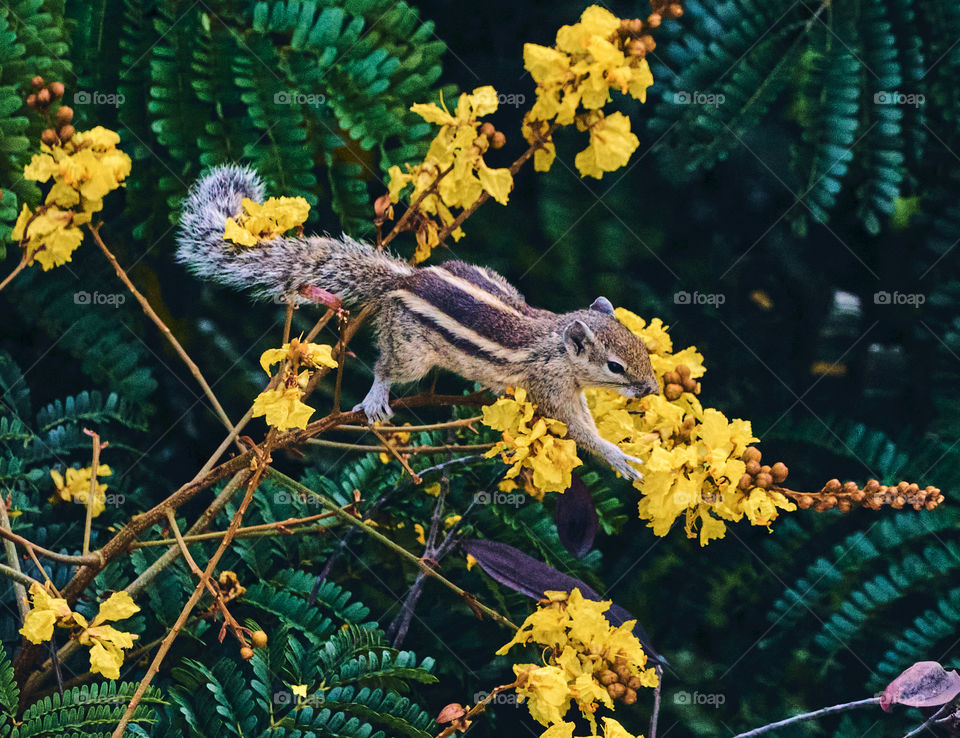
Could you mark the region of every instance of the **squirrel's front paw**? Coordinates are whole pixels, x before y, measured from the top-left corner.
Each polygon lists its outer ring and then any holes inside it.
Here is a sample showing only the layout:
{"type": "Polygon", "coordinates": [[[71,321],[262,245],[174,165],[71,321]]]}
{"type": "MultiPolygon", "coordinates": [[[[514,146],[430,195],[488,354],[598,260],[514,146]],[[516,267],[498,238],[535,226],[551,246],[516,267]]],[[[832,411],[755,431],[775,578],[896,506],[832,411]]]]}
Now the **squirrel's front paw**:
{"type": "Polygon", "coordinates": [[[615,471],[619,472],[622,476],[631,481],[638,482],[642,482],[644,478],[642,473],[630,464],[643,464],[642,460],[636,457],[621,453],[617,458],[611,460],[611,465],[615,471]]]}

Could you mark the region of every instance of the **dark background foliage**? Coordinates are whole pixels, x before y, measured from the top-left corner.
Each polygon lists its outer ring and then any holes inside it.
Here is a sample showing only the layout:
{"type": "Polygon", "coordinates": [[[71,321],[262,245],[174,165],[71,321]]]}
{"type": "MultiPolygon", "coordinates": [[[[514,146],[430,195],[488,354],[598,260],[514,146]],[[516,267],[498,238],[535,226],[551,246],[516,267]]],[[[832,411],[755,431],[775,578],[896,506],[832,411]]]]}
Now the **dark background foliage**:
{"type": "MultiPolygon", "coordinates": [[[[651,60],[656,82],[646,105],[623,101],[642,143],[627,167],[598,181],[580,179],[571,165],[581,134],[561,135],[556,166],[544,176],[524,169],[508,208],[489,203],[472,219],[452,255],[499,269],[535,304],[561,311],[584,306],[601,294],[645,317],[662,316],[678,346],[695,344],[706,358],[705,403],[752,421],[766,458],[788,463],[793,488],[816,489],[828,478],[906,480],[943,487],[948,503],[935,512],[892,511],[785,515],[770,532],[734,526],[705,552],[678,530],[659,540],[635,518],[634,492],[592,464],[584,474],[603,512],[604,530],[591,553],[577,561],[559,543],[548,504],[473,509],[465,521],[471,534],[505,541],[589,582],[635,614],[672,665],[666,674],[661,736],[722,736],[805,709],[868,696],[916,659],[952,662],[960,628],[956,491],[960,360],[957,283],[960,12],[949,0],[692,2],[681,20],[664,24],[651,60]]],[[[509,140],[489,161],[504,165],[523,149],[518,124],[534,88],[522,65],[523,42],[550,43],[557,26],[575,21],[584,5],[572,2],[398,3],[381,0],[326,0],[316,3],[187,2],[140,0],[67,3],[22,0],[0,4],[0,183],[7,228],[15,215],[10,196],[34,204],[39,193],[18,178],[42,127],[20,104],[33,74],[64,80],[81,128],[100,124],[118,130],[135,163],[126,189],[108,203],[104,238],[207,375],[231,417],[240,417],[263,382],[255,359],[279,337],[283,310],[194,280],[173,259],[178,200],[205,166],[240,159],[259,167],[274,194],[303,195],[312,203],[311,229],[368,236],[372,205],[390,164],[417,159],[430,136],[408,105],[488,84],[526,104],[503,106],[494,121],[509,140]]],[[[46,274],[30,269],[0,296],[4,312],[0,364],[5,414],[23,421],[46,452],[23,455],[23,438],[6,437],[0,477],[24,513],[15,524],[42,544],[74,550],[78,516],[47,504],[49,467],[88,462],[88,446],[78,427],[96,426],[115,445],[106,458],[127,504],[104,513],[116,525],[191,475],[220,441],[219,425],[188,374],[129,298],[121,307],[76,304],[77,292],[123,293],[107,262],[86,242],[69,265],[46,274]],[[34,417],[46,404],[88,390],[117,394],[124,407],[34,417]]],[[[297,590],[284,568],[317,574],[336,551],[329,577],[367,605],[370,619],[388,627],[414,574],[371,544],[334,537],[239,545],[241,580],[297,590]]],[[[429,583],[403,646],[434,657],[441,684],[417,688],[417,699],[432,712],[509,678],[509,661],[490,655],[507,636],[429,583]]],[[[313,487],[385,501],[401,543],[416,551],[411,525],[428,522],[433,500],[406,485],[395,467],[314,451],[280,464],[313,487]]],[[[531,605],[450,557],[448,571],[469,590],[521,620],[531,605]]],[[[790,735],[860,735],[917,721],[868,713],[795,729],[790,735]]],[[[450,512],[462,512],[499,470],[478,462],[452,475],[450,512]]],[[[484,717],[474,733],[527,735],[525,711],[504,704],[484,717]]],[[[190,574],[175,567],[151,602],[167,623],[179,609],[190,574]]],[[[215,671],[233,655],[198,627],[197,647],[184,645],[173,657],[195,656],[215,671]]],[[[365,390],[374,353],[363,334],[345,387],[350,402],[365,390]]],[[[289,501],[268,485],[253,514],[269,521],[291,514],[289,501]]],[[[99,587],[122,586],[149,561],[110,570],[99,587]]],[[[645,694],[623,721],[641,732],[652,703],[645,694]]],[[[204,672],[163,675],[182,697],[204,672]]],[[[644,2],[615,2],[609,8],[622,17],[647,16],[644,2]]],[[[309,328],[316,312],[305,308],[296,315],[296,330],[309,328]]],[[[11,617],[2,630],[8,651],[17,644],[11,617]]],[[[440,386],[459,392],[464,382],[441,376],[440,386]]],[[[275,627],[299,627],[283,606],[282,615],[275,627]]]]}

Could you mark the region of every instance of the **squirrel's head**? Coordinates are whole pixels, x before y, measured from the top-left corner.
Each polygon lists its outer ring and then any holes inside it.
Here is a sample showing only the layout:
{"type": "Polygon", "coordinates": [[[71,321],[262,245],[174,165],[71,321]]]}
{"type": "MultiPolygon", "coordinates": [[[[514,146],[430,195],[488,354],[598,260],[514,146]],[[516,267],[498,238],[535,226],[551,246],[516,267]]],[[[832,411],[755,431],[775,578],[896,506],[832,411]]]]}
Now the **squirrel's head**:
{"type": "Polygon", "coordinates": [[[616,318],[612,304],[604,297],[598,297],[588,310],[582,310],[563,316],[568,319],[562,329],[562,339],[567,358],[577,369],[576,374],[584,387],[601,387],[614,390],[627,397],[638,398],[657,393],[660,389],[644,341],[630,331],[616,318]]]}

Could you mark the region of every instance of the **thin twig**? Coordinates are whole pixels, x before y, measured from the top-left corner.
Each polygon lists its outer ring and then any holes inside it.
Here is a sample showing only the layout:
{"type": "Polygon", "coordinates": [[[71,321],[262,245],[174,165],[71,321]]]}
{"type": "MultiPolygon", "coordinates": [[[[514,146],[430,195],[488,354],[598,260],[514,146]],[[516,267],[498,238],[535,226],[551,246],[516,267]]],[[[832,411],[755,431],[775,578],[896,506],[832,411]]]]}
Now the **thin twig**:
{"type": "Polygon", "coordinates": [[[422,482],[421,478],[412,468],[404,457],[400,454],[396,448],[389,443],[388,439],[373,426],[370,427],[372,431],[381,441],[385,449],[397,459],[410,476],[414,483],[418,485],[422,482]]]}
{"type": "Polygon", "coordinates": [[[11,272],[0,284],[0,292],[27,266],[27,259],[23,257],[16,267],[11,272]]]}
{"type": "Polygon", "coordinates": [[[659,713],[661,705],[661,699],[663,676],[663,670],[662,665],[657,664],[655,668],[658,678],[658,682],[654,692],[654,702],[649,731],[648,738],[656,738],[657,732],[659,713]]]}
{"type": "Polygon", "coordinates": [[[94,553],[82,556],[71,555],[63,554],[49,550],[36,544],[4,527],[0,526],[0,537],[23,546],[26,549],[31,549],[42,557],[61,563],[76,565],[96,564],[100,561],[100,557],[94,553]]]}
{"type": "Polygon", "coordinates": [[[186,365],[191,373],[200,385],[204,393],[212,405],[217,415],[229,432],[234,429],[233,425],[199,368],[167,326],[152,308],[147,300],[137,289],[114,255],[105,244],[99,233],[100,224],[95,225],[87,223],[95,241],[110,262],[118,276],[139,303],[143,311],[159,329],[186,365]]]}
{"type": "Polygon", "coordinates": [[[873,697],[855,701],[831,706],[810,712],[804,713],[733,736],[733,738],[747,738],[763,734],[781,727],[806,720],[815,719],[828,715],[880,704],[881,697],[873,697]]]}
{"type": "MultiPolygon", "coordinates": [[[[304,526],[309,523],[334,517],[334,513],[327,512],[302,518],[291,518],[285,520],[239,528],[233,538],[237,539],[270,535],[288,535],[319,530],[319,526],[295,527],[304,526]]],[[[226,535],[225,531],[215,531],[193,535],[181,535],[181,540],[188,544],[219,539],[226,535]]],[[[175,545],[179,542],[177,538],[166,538],[157,540],[139,541],[131,545],[132,549],[148,547],[175,545]]]]}
{"type": "Polygon", "coordinates": [[[438,734],[435,738],[449,738],[457,733],[458,729],[458,724],[467,724],[484,712],[487,706],[502,692],[518,687],[520,684],[519,680],[509,684],[497,686],[492,690],[481,700],[456,721],[438,734]]]}
{"type": "Polygon", "coordinates": [[[905,734],[903,738],[912,738],[912,737],[920,734],[929,728],[929,726],[936,722],[941,715],[952,707],[952,701],[944,705],[938,710],[931,715],[920,725],[916,728],[905,734]]]}
{"type": "Polygon", "coordinates": [[[294,293],[290,293],[286,295],[286,309],[283,333],[282,344],[286,344],[289,343],[296,297],[294,293]]]}
{"type": "Polygon", "coordinates": [[[440,172],[428,188],[421,193],[407,208],[383,240],[378,243],[378,248],[383,249],[395,238],[401,233],[415,212],[418,212],[419,207],[422,203],[431,193],[435,192],[441,180],[454,168],[452,164],[443,171],[440,172]]]}
{"type": "Polygon", "coordinates": [[[85,518],[82,548],[82,554],[87,556],[90,552],[90,540],[92,524],[93,512],[97,488],[97,475],[101,448],[100,435],[88,429],[84,428],[83,432],[91,437],[92,441],[92,457],[90,482],[85,514],[85,518]]]}
{"type": "MultiPolygon", "coordinates": [[[[410,433],[431,431],[462,427],[471,427],[482,420],[482,416],[478,416],[431,424],[411,426],[380,425],[376,428],[385,434],[398,433],[410,433]]],[[[364,433],[370,433],[372,428],[368,425],[340,425],[334,430],[364,433]]]]}
{"type": "Polygon", "coordinates": [[[0,564],[0,576],[6,577],[23,586],[28,587],[35,583],[40,584],[38,581],[27,575],[22,573],[22,571],[16,570],[9,566],[4,564],[0,564]]]}
{"type": "MultiPolygon", "coordinates": [[[[487,450],[493,447],[494,443],[484,443],[482,444],[469,444],[459,445],[455,444],[438,446],[409,446],[390,448],[399,454],[421,454],[465,452],[487,450]]],[[[382,453],[384,450],[382,446],[375,446],[368,444],[357,444],[312,438],[306,442],[311,445],[369,453],[382,453]]]]}
{"type": "MultiPolygon", "coordinates": [[[[13,586],[21,621],[25,618],[30,609],[27,603],[27,592],[22,581],[14,579],[13,586]]],[[[22,574],[20,562],[14,542],[8,538],[4,538],[4,547],[9,569],[17,574],[22,574]]],[[[0,529],[12,533],[5,499],[0,495],[0,529]]]]}

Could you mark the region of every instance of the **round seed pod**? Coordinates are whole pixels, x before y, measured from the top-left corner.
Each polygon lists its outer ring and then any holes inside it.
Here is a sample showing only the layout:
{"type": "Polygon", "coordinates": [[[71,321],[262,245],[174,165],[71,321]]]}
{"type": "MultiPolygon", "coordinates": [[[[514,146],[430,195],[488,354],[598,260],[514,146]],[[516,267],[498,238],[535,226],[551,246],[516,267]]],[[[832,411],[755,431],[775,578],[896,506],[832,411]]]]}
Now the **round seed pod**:
{"type": "Polygon", "coordinates": [[[607,669],[602,671],[598,674],[598,680],[602,685],[606,686],[619,680],[617,673],[611,670],[607,669]]]}
{"type": "Polygon", "coordinates": [[[503,147],[506,142],[506,138],[504,133],[500,131],[495,131],[493,135],[490,140],[490,144],[493,149],[499,149],[503,147]]]}
{"type": "Polygon", "coordinates": [[[762,472],[762,468],[757,460],[752,459],[746,462],[746,472],[752,476],[755,476],[762,472]]]}
{"type": "Polygon", "coordinates": [[[678,365],[676,370],[678,374],[679,374],[681,378],[685,378],[690,376],[691,372],[690,368],[685,364],[678,365]]]}
{"type": "Polygon", "coordinates": [[[694,392],[697,388],[698,382],[689,377],[684,377],[681,383],[685,391],[694,392]]]}
{"type": "Polygon", "coordinates": [[[41,141],[48,146],[52,146],[56,145],[59,141],[58,137],[57,132],[52,129],[44,129],[41,134],[41,141]]]}
{"type": "Polygon", "coordinates": [[[492,123],[488,122],[484,122],[481,126],[480,130],[480,134],[489,137],[493,135],[496,131],[495,127],[492,123]]]}
{"type": "Polygon", "coordinates": [[[62,104],[57,110],[55,114],[55,119],[58,124],[63,125],[70,123],[73,118],[74,112],[72,108],[62,104]]]}
{"type": "Polygon", "coordinates": [[[658,13],[653,13],[646,18],[646,23],[649,28],[658,28],[662,21],[662,16],[658,13]]]}
{"type": "Polygon", "coordinates": [[[29,108],[34,109],[36,108],[37,100],[35,93],[32,93],[26,97],[26,104],[29,108]]]}
{"type": "Polygon", "coordinates": [[[754,461],[759,462],[761,458],[761,453],[759,449],[754,446],[751,446],[746,448],[743,454],[742,459],[746,462],[754,461]]]}
{"type": "Polygon", "coordinates": [[[796,500],[797,504],[800,509],[808,509],[812,506],[814,501],[812,496],[808,495],[802,495],[796,500]]]}
{"type": "Polygon", "coordinates": [[[664,384],[681,384],[682,380],[678,372],[676,371],[667,371],[663,376],[664,384]]]}
{"type": "Polygon", "coordinates": [[[664,394],[667,399],[671,401],[679,399],[683,392],[682,386],[678,384],[667,384],[664,389],[664,394]]]}
{"type": "Polygon", "coordinates": [[[823,499],[827,510],[828,509],[832,509],[836,506],[838,501],[835,495],[829,495],[823,499]]]}
{"type": "Polygon", "coordinates": [[[39,90],[36,94],[37,104],[43,107],[47,106],[50,102],[52,98],[51,94],[49,90],[44,88],[39,90]]]}
{"type": "Polygon", "coordinates": [[[34,89],[38,90],[42,88],[45,84],[43,78],[38,75],[32,78],[31,83],[34,89]]]}
{"type": "Polygon", "coordinates": [[[614,682],[606,686],[608,692],[613,699],[620,699],[626,692],[628,687],[618,682],[614,682]]]}
{"type": "Polygon", "coordinates": [[[772,477],[769,473],[764,473],[762,472],[755,476],[755,482],[758,487],[765,489],[769,489],[773,482],[772,477]]]}
{"type": "Polygon", "coordinates": [[[786,480],[789,472],[788,467],[782,462],[776,462],[771,468],[771,474],[775,483],[780,484],[786,480]]]}
{"type": "Polygon", "coordinates": [[[630,688],[627,688],[622,700],[626,705],[630,705],[634,704],[637,700],[637,694],[635,690],[630,688]]]}
{"type": "Polygon", "coordinates": [[[262,648],[266,646],[268,642],[268,637],[266,632],[262,630],[258,630],[253,633],[251,637],[251,641],[254,648],[262,648]]]}
{"type": "Polygon", "coordinates": [[[253,657],[254,653],[253,649],[248,646],[243,646],[240,651],[241,658],[245,660],[249,660],[253,657]]]}
{"type": "Polygon", "coordinates": [[[834,494],[840,491],[842,486],[838,479],[835,478],[828,481],[824,487],[823,491],[834,494]]]}
{"type": "Polygon", "coordinates": [[[59,99],[63,97],[65,90],[65,88],[62,82],[57,81],[49,84],[48,88],[55,99],[59,99]]]}
{"type": "Polygon", "coordinates": [[[62,142],[66,142],[70,140],[73,136],[75,132],[74,126],[68,124],[63,126],[59,130],[59,137],[62,142]]]}
{"type": "Polygon", "coordinates": [[[741,477],[738,483],[738,489],[745,491],[749,490],[754,484],[753,476],[748,473],[744,473],[741,477]]]}

